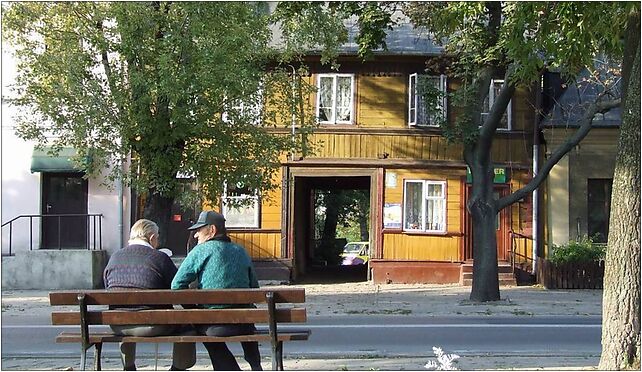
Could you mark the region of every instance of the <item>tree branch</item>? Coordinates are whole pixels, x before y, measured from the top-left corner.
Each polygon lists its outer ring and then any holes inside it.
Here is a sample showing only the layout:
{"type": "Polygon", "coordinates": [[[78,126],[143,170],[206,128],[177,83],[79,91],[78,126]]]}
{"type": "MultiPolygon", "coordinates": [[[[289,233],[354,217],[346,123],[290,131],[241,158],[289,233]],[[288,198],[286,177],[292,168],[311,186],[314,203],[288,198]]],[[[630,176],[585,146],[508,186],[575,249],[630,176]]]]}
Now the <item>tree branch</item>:
{"type": "Polygon", "coordinates": [[[561,159],[565,155],[579,143],[589,132],[592,127],[592,122],[595,114],[607,111],[620,105],[621,99],[612,100],[592,103],[588,108],[584,116],[580,122],[581,124],[577,131],[562,144],[555,151],[538,172],[537,176],[530,181],[527,185],[509,195],[498,200],[497,207],[497,212],[525,197],[539,186],[546,178],[552,169],[561,159]]]}

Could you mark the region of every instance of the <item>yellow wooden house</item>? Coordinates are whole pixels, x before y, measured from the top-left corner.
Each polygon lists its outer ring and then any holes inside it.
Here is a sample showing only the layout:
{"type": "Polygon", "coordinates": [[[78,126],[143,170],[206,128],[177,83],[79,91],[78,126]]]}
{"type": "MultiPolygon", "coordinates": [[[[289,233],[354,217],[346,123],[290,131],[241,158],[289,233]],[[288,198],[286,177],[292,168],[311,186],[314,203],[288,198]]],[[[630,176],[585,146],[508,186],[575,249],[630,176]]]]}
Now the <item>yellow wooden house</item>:
{"type": "MultiPolygon", "coordinates": [[[[446,75],[426,73],[426,61],[440,56],[444,51],[425,35],[418,34],[408,25],[399,25],[387,35],[388,51],[376,52],[373,59],[365,62],[356,57],[356,47],[347,45],[338,61],[340,66],[337,71],[321,64],[319,56],[309,55],[305,62],[310,73],[303,78],[317,87],[317,93],[307,97],[319,120],[319,125],[308,138],[316,151],[311,154],[284,157],[278,181],[283,186],[275,192],[257,197],[255,203],[238,214],[224,209],[232,239],[247,248],[263,279],[301,280],[308,272],[313,244],[313,189],[324,188],[368,190],[370,198],[370,256],[367,275],[377,283],[464,283],[465,268],[473,259],[471,225],[465,206],[471,188],[462,156],[462,146],[448,143],[418,97],[423,85],[432,84],[444,92],[457,90],[457,83],[446,75]]],[[[518,89],[493,143],[493,160],[495,164],[495,190],[501,196],[521,187],[531,178],[533,125],[535,121],[535,99],[526,89],[518,89]]],[[[498,253],[499,264],[510,262],[514,236],[529,237],[532,233],[532,206],[529,198],[502,211],[497,218],[498,253]]],[[[455,113],[445,97],[439,104],[447,120],[454,120],[455,113]]],[[[489,105],[503,81],[494,79],[489,88],[489,105]]]]}

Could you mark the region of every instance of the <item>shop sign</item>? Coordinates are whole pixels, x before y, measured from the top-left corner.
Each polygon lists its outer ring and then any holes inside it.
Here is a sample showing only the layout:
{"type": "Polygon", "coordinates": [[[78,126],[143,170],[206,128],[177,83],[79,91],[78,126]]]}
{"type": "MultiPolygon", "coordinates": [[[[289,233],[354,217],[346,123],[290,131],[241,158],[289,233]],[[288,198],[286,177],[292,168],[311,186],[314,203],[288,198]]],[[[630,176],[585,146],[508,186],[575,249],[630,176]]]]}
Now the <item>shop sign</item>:
{"type": "MultiPolygon", "coordinates": [[[[494,169],[494,176],[493,183],[498,184],[507,183],[508,179],[508,169],[501,167],[502,168],[497,167],[495,168],[494,169]]],[[[472,183],[472,175],[469,168],[467,166],[466,171],[466,182],[468,183],[472,183]]]]}

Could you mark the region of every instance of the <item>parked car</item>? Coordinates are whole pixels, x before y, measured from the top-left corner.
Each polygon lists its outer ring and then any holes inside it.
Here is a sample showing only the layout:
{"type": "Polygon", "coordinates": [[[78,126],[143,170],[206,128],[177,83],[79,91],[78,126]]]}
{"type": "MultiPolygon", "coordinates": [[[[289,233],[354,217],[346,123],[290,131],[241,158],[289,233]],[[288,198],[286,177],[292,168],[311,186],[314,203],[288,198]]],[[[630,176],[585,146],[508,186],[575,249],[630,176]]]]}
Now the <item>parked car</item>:
{"type": "Polygon", "coordinates": [[[362,265],[366,263],[369,259],[370,252],[369,251],[369,242],[348,242],[344,247],[343,251],[341,255],[342,259],[342,265],[362,265]]]}

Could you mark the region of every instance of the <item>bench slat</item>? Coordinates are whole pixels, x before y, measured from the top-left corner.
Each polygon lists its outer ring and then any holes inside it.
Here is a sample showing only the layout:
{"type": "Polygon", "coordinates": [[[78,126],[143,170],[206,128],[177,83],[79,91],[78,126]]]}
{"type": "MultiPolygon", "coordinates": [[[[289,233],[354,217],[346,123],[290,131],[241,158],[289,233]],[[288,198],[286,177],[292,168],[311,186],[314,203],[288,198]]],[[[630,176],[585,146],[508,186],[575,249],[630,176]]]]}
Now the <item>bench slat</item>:
{"type": "Polygon", "coordinates": [[[193,289],[177,290],[173,291],[165,290],[107,290],[65,291],[49,292],[50,305],[78,305],[77,295],[84,292],[87,305],[137,305],[141,304],[152,305],[175,304],[233,304],[266,303],[265,292],[274,292],[276,303],[305,303],[305,288],[289,288],[287,289],[235,289],[213,290],[193,289]]]}
{"type": "MultiPolygon", "coordinates": [[[[268,309],[245,309],[163,309],[132,311],[120,310],[87,311],[87,320],[89,325],[124,325],[147,324],[205,324],[228,323],[267,323],[269,318],[268,309]]],[[[305,308],[276,309],[276,322],[303,323],[307,320],[305,308]]],[[[52,312],[52,325],[78,325],[80,321],[80,312],[52,312]]]]}
{"type": "MultiPolygon", "coordinates": [[[[89,337],[89,343],[111,342],[162,343],[191,342],[230,342],[253,341],[270,341],[270,336],[266,333],[260,333],[249,335],[219,337],[213,336],[199,336],[195,335],[189,336],[160,336],[148,337],[126,336],[120,336],[109,333],[92,333],[89,337]]],[[[292,331],[280,332],[278,335],[278,340],[283,341],[289,341],[308,340],[310,333],[309,329],[308,330],[292,331]]],[[[63,332],[56,337],[56,343],[75,343],[82,342],[81,333],[63,332]]]]}

